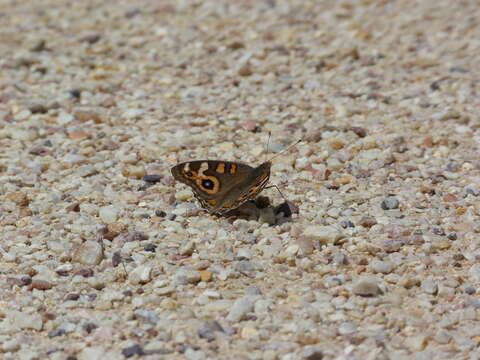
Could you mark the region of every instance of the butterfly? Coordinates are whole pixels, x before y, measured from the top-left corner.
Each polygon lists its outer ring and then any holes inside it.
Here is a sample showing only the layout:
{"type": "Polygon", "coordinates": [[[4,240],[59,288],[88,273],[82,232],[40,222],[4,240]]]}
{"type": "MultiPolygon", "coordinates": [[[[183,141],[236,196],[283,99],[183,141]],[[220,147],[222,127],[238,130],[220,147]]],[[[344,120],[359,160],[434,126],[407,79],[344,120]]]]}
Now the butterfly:
{"type": "MultiPolygon", "coordinates": [[[[200,203],[202,207],[212,214],[224,214],[237,208],[247,201],[255,199],[266,186],[269,182],[273,156],[269,161],[264,162],[257,167],[253,167],[244,163],[218,160],[199,160],[183,162],[172,167],[171,172],[175,179],[191,187],[195,196],[200,203]]],[[[301,139],[296,142],[274,156],[275,157],[288,150],[300,142],[301,139]]]]}
{"type": "Polygon", "coordinates": [[[202,207],[212,214],[224,214],[238,207],[247,201],[255,199],[268,183],[270,178],[271,162],[267,161],[256,167],[252,167],[244,163],[214,160],[197,160],[178,164],[171,169],[172,174],[175,179],[191,187],[195,196],[200,203],[202,207]]]}

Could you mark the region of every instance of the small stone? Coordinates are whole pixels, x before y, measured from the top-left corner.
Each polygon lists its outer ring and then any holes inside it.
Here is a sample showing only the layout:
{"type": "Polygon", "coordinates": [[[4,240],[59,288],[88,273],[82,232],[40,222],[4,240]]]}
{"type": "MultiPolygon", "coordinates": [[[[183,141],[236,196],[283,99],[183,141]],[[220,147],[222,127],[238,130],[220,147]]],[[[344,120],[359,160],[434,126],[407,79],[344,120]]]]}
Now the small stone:
{"type": "Polygon", "coordinates": [[[157,245],[153,244],[149,244],[144,247],[144,249],[145,251],[155,253],[157,248],[157,245]]]}
{"type": "Polygon", "coordinates": [[[175,199],[182,201],[185,201],[191,199],[192,195],[192,193],[190,190],[186,189],[187,190],[183,190],[176,192],[175,197],[175,199]]]}
{"type": "Polygon", "coordinates": [[[378,281],[376,278],[369,276],[364,276],[360,278],[354,283],[352,290],[355,295],[364,296],[374,296],[378,295],[382,292],[381,291],[378,285],[378,281]]]}
{"type": "Polygon", "coordinates": [[[90,44],[93,44],[97,42],[101,39],[101,34],[97,33],[93,33],[82,36],[79,40],[82,42],[86,42],[90,44]]]}
{"type": "Polygon", "coordinates": [[[155,289],[155,294],[161,296],[169,296],[175,293],[175,288],[171,286],[165,286],[167,287],[163,287],[155,289]]]}
{"type": "Polygon", "coordinates": [[[137,179],[142,179],[146,174],[146,170],[144,166],[142,165],[131,165],[129,164],[125,166],[126,167],[122,170],[122,174],[126,177],[133,177],[137,179]]]}
{"type": "Polygon", "coordinates": [[[357,330],[357,326],[353,323],[349,322],[345,322],[339,325],[338,331],[339,335],[349,335],[355,333],[357,330]]]}
{"type": "Polygon", "coordinates": [[[405,342],[406,345],[410,350],[415,351],[420,351],[424,350],[427,345],[428,341],[428,339],[426,335],[420,334],[418,335],[410,336],[406,337],[405,342]]]}
{"type": "Polygon", "coordinates": [[[28,275],[19,275],[17,276],[8,276],[6,280],[9,285],[23,286],[30,285],[32,282],[32,278],[28,275]]]}
{"type": "Polygon", "coordinates": [[[243,247],[244,248],[240,248],[237,252],[237,254],[235,258],[237,260],[248,260],[252,258],[252,253],[250,249],[243,247]]]}
{"type": "Polygon", "coordinates": [[[323,360],[323,354],[322,350],[317,347],[311,346],[307,347],[305,347],[302,352],[302,360],[323,360]]]}
{"type": "Polygon", "coordinates": [[[120,211],[121,210],[112,205],[108,206],[105,206],[99,209],[99,215],[101,219],[104,223],[108,224],[116,222],[120,211]]]}
{"type": "Polygon", "coordinates": [[[250,286],[246,288],[245,291],[244,290],[246,296],[258,296],[262,295],[262,293],[260,289],[256,286],[250,286]]]}
{"type": "Polygon", "coordinates": [[[46,43],[45,39],[38,39],[32,44],[29,50],[33,52],[40,52],[45,50],[46,48],[46,43]]]}
{"type": "Polygon", "coordinates": [[[384,261],[374,260],[370,263],[370,265],[371,269],[376,273],[388,274],[389,273],[393,270],[393,266],[392,263],[384,261]]]}
{"type": "Polygon", "coordinates": [[[89,240],[78,246],[74,251],[72,256],[73,260],[86,265],[97,265],[103,260],[104,254],[103,248],[101,244],[96,241],[89,240]]]}
{"type": "Polygon", "coordinates": [[[250,299],[246,298],[240,298],[235,301],[230,310],[228,315],[227,316],[227,320],[236,323],[246,318],[247,313],[252,312],[254,308],[254,304],[250,299]]]}
{"type": "Polygon", "coordinates": [[[142,265],[134,269],[129,275],[129,279],[130,283],[135,284],[144,284],[148,283],[151,279],[151,275],[152,269],[150,266],[142,265]]]}
{"type": "Polygon", "coordinates": [[[0,348],[0,352],[10,352],[12,353],[18,351],[20,348],[21,347],[19,342],[15,339],[9,339],[11,340],[7,340],[2,343],[0,348]]]}
{"type": "MultiPolygon", "coordinates": [[[[109,358],[107,355],[108,354],[105,350],[105,349],[99,346],[92,346],[88,347],[85,347],[77,354],[75,358],[78,360],[101,360],[109,358]]],[[[70,360],[68,358],[68,357],[66,359],[70,360]]]]}
{"type": "Polygon", "coordinates": [[[335,244],[339,240],[344,237],[340,230],[332,226],[308,225],[303,232],[303,236],[318,241],[322,244],[335,244]]]}
{"type": "Polygon", "coordinates": [[[180,285],[195,284],[201,281],[201,278],[199,272],[195,270],[191,269],[181,269],[175,274],[174,279],[174,281],[176,285],[180,285]]]}
{"type": "Polygon", "coordinates": [[[276,207],[274,210],[275,215],[283,214],[283,217],[286,218],[292,217],[293,214],[299,214],[299,209],[297,205],[290,201],[285,201],[276,207]]]}
{"type": "Polygon", "coordinates": [[[242,126],[246,131],[255,132],[258,130],[259,126],[257,122],[253,120],[249,120],[245,122],[244,122],[242,126]]]}
{"type": "Polygon", "coordinates": [[[201,270],[197,272],[199,272],[201,281],[206,282],[210,282],[212,279],[212,272],[211,272],[207,270],[201,270]]]}
{"type": "Polygon", "coordinates": [[[215,340],[215,332],[224,332],[224,330],[220,324],[216,321],[214,320],[210,320],[212,321],[207,321],[203,323],[201,327],[197,330],[197,333],[199,337],[205,339],[210,342],[214,340],[215,340]]]}
{"type": "Polygon", "coordinates": [[[157,183],[161,181],[161,176],[159,175],[150,175],[148,174],[143,177],[143,181],[147,182],[148,183],[157,183]]]}
{"type": "Polygon", "coordinates": [[[258,336],[258,330],[255,328],[251,326],[246,326],[244,327],[243,327],[240,333],[240,336],[244,339],[248,339],[253,338],[258,336]]]}
{"type": "Polygon", "coordinates": [[[21,206],[26,206],[29,204],[29,200],[27,195],[25,193],[18,191],[15,192],[7,193],[8,194],[4,197],[9,201],[11,201],[15,203],[16,205],[21,206]]]}
{"type": "Polygon", "coordinates": [[[312,239],[308,237],[304,236],[300,236],[300,237],[296,239],[296,242],[302,255],[310,255],[313,253],[314,249],[314,245],[312,239]]]}
{"type": "Polygon", "coordinates": [[[83,177],[87,177],[92,176],[98,174],[98,170],[92,165],[84,165],[80,167],[79,168],[77,172],[78,176],[83,177]]]}
{"type": "Polygon", "coordinates": [[[399,206],[399,202],[397,198],[390,196],[385,199],[382,202],[381,206],[383,210],[388,210],[397,209],[399,206]]]}
{"type": "Polygon", "coordinates": [[[179,254],[183,256],[191,256],[193,253],[195,249],[195,242],[193,241],[188,241],[187,243],[182,246],[179,250],[179,254]]]}
{"type": "Polygon", "coordinates": [[[74,111],[74,116],[77,121],[82,122],[92,121],[96,123],[101,123],[105,120],[103,115],[100,111],[99,109],[91,107],[77,107],[74,111]]]}
{"type": "Polygon", "coordinates": [[[44,291],[47,290],[51,289],[53,286],[53,284],[46,280],[34,279],[31,284],[30,283],[29,289],[35,289],[44,291]]]}
{"type": "Polygon", "coordinates": [[[121,351],[122,355],[127,358],[129,358],[135,355],[141,356],[145,355],[145,354],[142,347],[140,345],[136,344],[135,345],[125,348],[121,351]]]}
{"type": "Polygon", "coordinates": [[[362,138],[366,137],[367,133],[367,132],[364,128],[355,126],[351,127],[350,126],[350,130],[355,133],[358,137],[362,138]]]}
{"type": "Polygon", "coordinates": [[[365,216],[360,219],[359,224],[364,227],[369,228],[377,224],[377,220],[373,217],[367,216],[365,216]]]}
{"type": "Polygon", "coordinates": [[[154,311],[150,311],[142,309],[136,309],[134,312],[136,319],[140,319],[148,322],[152,324],[157,324],[159,320],[159,315],[154,311]]]}
{"type": "Polygon", "coordinates": [[[0,331],[4,333],[15,332],[19,329],[31,329],[40,331],[43,327],[43,323],[41,314],[37,313],[27,313],[14,310],[3,310],[3,314],[5,315],[5,318],[1,324],[0,331]]]}
{"type": "Polygon", "coordinates": [[[431,280],[425,279],[427,280],[423,280],[421,286],[423,291],[426,293],[433,295],[437,295],[438,291],[438,285],[431,280]]]}
{"type": "Polygon", "coordinates": [[[238,75],[242,76],[243,77],[247,77],[252,75],[253,73],[253,71],[251,65],[247,62],[238,69],[238,75]]]}

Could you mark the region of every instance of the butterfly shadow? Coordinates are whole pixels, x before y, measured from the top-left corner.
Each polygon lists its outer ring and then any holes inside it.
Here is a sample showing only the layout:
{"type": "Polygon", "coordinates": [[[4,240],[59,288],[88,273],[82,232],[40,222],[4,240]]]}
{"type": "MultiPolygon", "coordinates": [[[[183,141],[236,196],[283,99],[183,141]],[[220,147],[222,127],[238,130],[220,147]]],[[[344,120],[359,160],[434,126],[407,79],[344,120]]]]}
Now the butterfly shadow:
{"type": "Polygon", "coordinates": [[[265,196],[260,196],[253,200],[247,201],[239,207],[224,214],[219,216],[231,219],[232,221],[238,218],[257,221],[261,223],[266,223],[272,226],[280,225],[287,222],[291,221],[293,217],[299,213],[298,207],[292,202],[287,200],[275,206],[270,203],[270,199],[265,196]]]}

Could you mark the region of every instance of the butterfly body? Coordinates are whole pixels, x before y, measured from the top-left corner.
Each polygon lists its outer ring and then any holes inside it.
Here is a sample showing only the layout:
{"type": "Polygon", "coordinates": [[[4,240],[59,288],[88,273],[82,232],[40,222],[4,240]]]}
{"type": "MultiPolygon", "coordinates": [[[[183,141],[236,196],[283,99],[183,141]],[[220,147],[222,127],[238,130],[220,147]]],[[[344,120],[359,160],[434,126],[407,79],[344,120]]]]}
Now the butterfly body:
{"type": "Polygon", "coordinates": [[[265,187],[269,181],[271,165],[270,161],[265,162],[257,167],[252,167],[244,163],[215,160],[197,160],[178,164],[171,169],[172,174],[175,179],[191,187],[195,196],[203,207],[211,213],[222,214],[237,208],[245,202],[254,199],[265,187]]]}

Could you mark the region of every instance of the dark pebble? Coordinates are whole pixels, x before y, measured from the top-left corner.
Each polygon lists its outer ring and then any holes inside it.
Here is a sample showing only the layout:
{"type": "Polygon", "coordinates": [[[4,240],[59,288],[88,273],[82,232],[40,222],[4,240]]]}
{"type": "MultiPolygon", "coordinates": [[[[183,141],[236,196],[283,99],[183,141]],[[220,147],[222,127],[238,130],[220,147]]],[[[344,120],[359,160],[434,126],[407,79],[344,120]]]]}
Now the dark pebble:
{"type": "Polygon", "coordinates": [[[29,109],[32,114],[44,114],[48,112],[48,109],[42,104],[31,104],[33,105],[29,106],[29,109]]]}
{"type": "Polygon", "coordinates": [[[466,194],[472,195],[476,197],[480,195],[480,191],[479,188],[470,187],[466,189],[466,194]]]}
{"type": "Polygon", "coordinates": [[[279,205],[275,208],[274,213],[277,215],[281,213],[283,213],[283,217],[287,218],[292,216],[294,214],[298,214],[299,212],[299,208],[293,202],[289,201],[285,201],[285,202],[279,205]]]}
{"type": "Polygon", "coordinates": [[[220,324],[216,321],[214,320],[210,320],[212,321],[207,321],[198,329],[197,333],[199,337],[205,339],[210,342],[214,340],[215,340],[215,332],[224,332],[224,330],[220,324]]]}
{"type": "Polygon", "coordinates": [[[157,245],[153,244],[149,244],[144,247],[144,250],[150,252],[154,252],[152,253],[156,252],[157,245]]]}
{"type": "Polygon", "coordinates": [[[131,10],[129,10],[125,13],[125,17],[128,19],[130,19],[140,14],[141,14],[141,10],[137,8],[131,10]]]}
{"type": "Polygon", "coordinates": [[[122,355],[127,358],[129,358],[135,355],[139,355],[140,356],[145,355],[145,354],[142,347],[139,345],[138,344],[122,349],[122,355]]]}
{"type": "Polygon", "coordinates": [[[161,210],[155,210],[155,215],[159,217],[165,217],[167,215],[165,211],[161,210]]]}
{"type": "Polygon", "coordinates": [[[85,269],[81,269],[74,274],[77,275],[81,276],[85,278],[92,277],[94,275],[94,271],[92,269],[88,269],[89,268],[85,269]]]}
{"type": "Polygon", "coordinates": [[[444,236],[445,236],[445,231],[440,227],[434,227],[432,230],[435,235],[444,236]]]}
{"type": "Polygon", "coordinates": [[[460,165],[458,163],[450,162],[449,164],[448,162],[446,169],[447,167],[447,171],[452,172],[458,172],[460,168],[460,165]]]}
{"type": "Polygon", "coordinates": [[[117,267],[121,262],[122,260],[120,251],[116,251],[118,252],[114,252],[112,256],[112,263],[113,267],[117,267]]]}
{"type": "Polygon", "coordinates": [[[368,216],[365,216],[360,219],[359,223],[361,226],[369,228],[377,224],[376,218],[368,216]]]}
{"type": "Polygon", "coordinates": [[[439,81],[435,81],[430,84],[430,88],[432,91],[436,91],[440,89],[439,81]]]}
{"type": "Polygon", "coordinates": [[[49,332],[48,333],[48,337],[52,338],[55,337],[62,336],[66,334],[65,330],[60,328],[57,328],[49,332]]]}
{"type": "Polygon", "coordinates": [[[27,275],[22,275],[24,276],[14,277],[7,277],[6,282],[7,280],[7,284],[12,285],[23,286],[30,285],[32,281],[32,279],[31,277],[27,275]]]}
{"type": "Polygon", "coordinates": [[[466,294],[470,295],[474,295],[476,293],[476,289],[475,288],[471,286],[467,286],[464,291],[465,291],[466,294]]]}
{"type": "Polygon", "coordinates": [[[450,233],[447,236],[448,239],[453,241],[456,240],[457,240],[457,234],[454,232],[450,233]]]}
{"type": "Polygon", "coordinates": [[[392,196],[388,197],[382,201],[381,206],[383,210],[388,210],[397,209],[399,206],[399,201],[394,197],[390,197],[392,196]]]}
{"type": "Polygon", "coordinates": [[[94,323],[91,322],[87,323],[82,326],[83,330],[87,332],[89,334],[99,326],[94,323]]]}
{"type": "Polygon", "coordinates": [[[88,300],[91,301],[95,301],[97,297],[97,294],[93,293],[89,294],[86,295],[88,300]]]}
{"type": "Polygon", "coordinates": [[[86,42],[90,44],[93,44],[97,42],[101,39],[101,35],[96,33],[92,34],[90,34],[85,36],[80,39],[81,42],[86,42]]]}
{"type": "Polygon", "coordinates": [[[65,299],[71,301],[75,301],[79,299],[80,298],[80,294],[76,293],[70,293],[69,295],[68,293],[65,299]]]}
{"type": "Polygon", "coordinates": [[[354,126],[355,127],[351,127],[350,130],[355,133],[358,137],[363,138],[367,135],[367,131],[363,128],[362,127],[358,127],[354,126]]]}
{"type": "Polygon", "coordinates": [[[35,52],[40,52],[45,50],[46,48],[46,41],[43,39],[42,39],[38,41],[30,48],[30,51],[35,52]]]}
{"type": "Polygon", "coordinates": [[[148,183],[157,183],[161,180],[161,176],[157,175],[150,175],[148,174],[143,177],[143,181],[147,182],[148,183]]]}
{"type": "Polygon", "coordinates": [[[81,98],[81,90],[77,89],[71,89],[73,90],[69,90],[69,94],[74,98],[78,100],[79,99],[81,98]]]}
{"type": "Polygon", "coordinates": [[[340,225],[344,228],[351,228],[355,227],[354,223],[348,220],[345,220],[340,223],[340,225]]]}
{"type": "Polygon", "coordinates": [[[323,352],[317,349],[308,349],[304,351],[303,358],[305,360],[322,360],[323,358],[323,352]]]}

